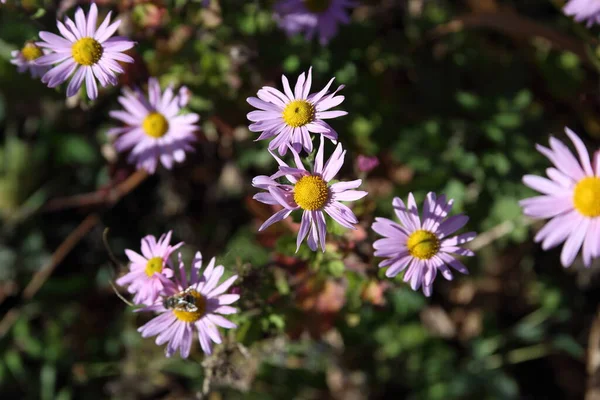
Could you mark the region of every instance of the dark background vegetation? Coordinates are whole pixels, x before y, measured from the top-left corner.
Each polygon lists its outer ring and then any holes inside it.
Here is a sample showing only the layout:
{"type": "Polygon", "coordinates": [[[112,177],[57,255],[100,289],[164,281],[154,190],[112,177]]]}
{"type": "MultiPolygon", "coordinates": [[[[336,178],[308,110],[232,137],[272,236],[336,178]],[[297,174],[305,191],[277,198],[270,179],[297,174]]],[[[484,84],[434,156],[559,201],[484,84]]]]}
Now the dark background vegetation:
{"type": "Polygon", "coordinates": [[[149,75],[158,76],[163,84],[187,85],[194,94],[188,108],[202,116],[196,151],[185,164],[149,177],[136,172],[113,150],[105,132],[116,123],[107,114],[117,107],[118,88],[104,89],[95,103],[72,99],[65,101],[64,90],[51,90],[9,64],[10,53],[44,30],[55,32],[56,13],[73,14],[76,1],[12,1],[0,7],[0,397],[4,399],[189,399],[208,393],[210,399],[566,399],[595,398],[600,322],[597,318],[599,261],[586,270],[578,259],[570,269],[560,267],[558,248],[544,253],[531,239],[542,223],[523,219],[517,201],[533,194],[520,183],[524,173],[542,173],[549,164],[533,147],[554,135],[564,140],[563,126],[574,128],[593,151],[600,141],[598,29],[587,29],[561,13],[561,0],[371,0],[362,2],[352,13],[352,20],[327,47],[282,34],[272,20],[269,1],[214,0],[207,11],[193,1],[97,1],[103,13],[113,8],[123,21],[121,32],[139,43],[132,54],[138,60],[121,79],[122,84],[143,84],[149,75]],[[356,233],[332,227],[326,254],[312,254],[305,246],[295,255],[294,224],[281,223],[262,235],[256,229],[273,211],[252,200],[251,177],[274,172],[275,163],[247,127],[246,114],[252,108],[244,101],[264,85],[279,87],[282,72],[292,79],[312,65],[316,92],[333,76],[346,86],[343,106],[350,114],[332,122],[348,152],[342,178],[362,177],[370,195],[353,207],[361,222],[356,233]],[[124,263],[124,248],[138,249],[141,236],[173,230],[176,240],[185,240],[184,257],[188,261],[197,248],[240,275],[238,329],[224,334],[228,341],[207,358],[196,345],[190,360],[167,359],[151,339],[142,339],[135,329],[151,316],[136,314],[114,294],[109,282],[116,274],[101,240],[104,227],[110,227],[109,245],[124,263]],[[454,211],[470,215],[469,229],[481,233],[472,244],[478,256],[465,260],[472,274],[447,282],[439,277],[430,300],[398,279],[385,279],[372,255],[370,225],[375,215],[391,217],[391,197],[406,197],[412,190],[420,201],[429,190],[455,198],[454,211]],[[367,175],[356,170],[355,157],[360,154],[378,156],[382,164],[367,175]]]}

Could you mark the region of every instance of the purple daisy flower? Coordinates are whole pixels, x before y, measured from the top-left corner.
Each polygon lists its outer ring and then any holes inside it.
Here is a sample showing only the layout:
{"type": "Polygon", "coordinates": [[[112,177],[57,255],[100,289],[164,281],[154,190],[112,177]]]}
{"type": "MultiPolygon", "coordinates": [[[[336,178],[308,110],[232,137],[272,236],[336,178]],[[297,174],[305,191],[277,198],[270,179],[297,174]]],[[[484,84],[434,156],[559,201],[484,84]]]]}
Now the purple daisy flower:
{"type": "Polygon", "coordinates": [[[549,222],[535,235],[535,242],[542,242],[542,248],[546,250],[565,242],[561,254],[561,262],[564,267],[570,266],[583,245],[583,259],[585,266],[589,267],[593,258],[600,257],[600,150],[594,154],[593,162],[590,162],[590,156],[582,140],[571,129],[565,128],[565,132],[573,143],[578,154],[579,161],[563,142],[551,137],[549,148],[537,144],[536,149],[553,163],[555,168],[547,168],[546,173],[548,178],[532,175],[524,175],[523,183],[543,195],[521,200],[520,203],[526,216],[537,218],[550,218],[549,222]]]}
{"type": "Polygon", "coordinates": [[[420,286],[426,296],[431,296],[433,283],[438,271],[448,280],[452,280],[453,276],[449,266],[461,273],[468,274],[468,270],[463,263],[456,259],[453,255],[470,256],[475,255],[472,251],[458,246],[470,241],[477,235],[473,232],[465,233],[452,237],[448,236],[465,226],[469,218],[461,214],[446,218],[452,207],[453,199],[447,201],[445,194],[436,199],[435,193],[429,192],[426,197],[423,208],[423,216],[421,221],[413,194],[409,193],[407,207],[400,198],[396,197],[392,203],[400,224],[386,218],[376,218],[371,227],[375,232],[385,237],[374,242],[375,256],[388,258],[379,263],[379,267],[389,266],[385,276],[392,277],[405,270],[404,281],[409,282],[413,290],[418,290],[420,286]]]}
{"type": "Polygon", "coordinates": [[[197,332],[202,350],[206,354],[212,354],[212,342],[220,344],[222,340],[217,327],[221,327],[229,329],[238,327],[221,315],[235,314],[237,310],[229,305],[238,300],[240,296],[236,294],[224,294],[237,278],[236,274],[217,286],[224,272],[224,267],[220,265],[215,267],[215,258],[211,259],[203,274],[199,274],[202,264],[202,254],[198,251],[194,259],[189,282],[186,277],[185,267],[179,254],[179,261],[180,279],[176,275],[177,286],[170,287],[165,297],[151,306],[139,311],[154,311],[161,314],[138,329],[143,338],[151,337],[157,335],[156,345],[168,344],[165,350],[166,357],[171,357],[179,348],[181,357],[185,358],[189,357],[193,336],[194,327],[197,332]]]}
{"type": "Polygon", "coordinates": [[[356,5],[355,1],[345,0],[281,0],[274,6],[275,14],[275,18],[281,28],[285,30],[288,35],[292,35],[304,32],[306,40],[312,40],[314,36],[318,33],[320,45],[325,45],[337,34],[338,28],[338,24],[348,24],[350,19],[347,9],[356,5]]]}
{"type": "Polygon", "coordinates": [[[322,136],[320,146],[317,152],[312,173],[308,172],[303,165],[298,154],[295,150],[291,150],[295,160],[296,168],[291,167],[273,154],[280,166],[278,172],[270,177],[266,176],[258,176],[253,179],[252,186],[269,191],[266,193],[258,193],[253,198],[258,201],[267,204],[278,204],[285,208],[276,213],[263,223],[259,230],[264,230],[269,226],[288,217],[293,210],[303,209],[301,222],[297,240],[297,251],[306,236],[308,245],[311,250],[315,251],[320,243],[321,250],[325,251],[326,224],[324,212],[345,228],[353,229],[358,220],[352,211],[339,201],[357,201],[369,193],[362,191],[352,190],[361,186],[361,179],[347,182],[339,182],[329,185],[329,183],[339,171],[343,165],[346,152],[339,143],[327,163],[323,164],[324,140],[322,136]],[[275,180],[284,176],[291,184],[280,184],[275,180]]]}
{"type": "Polygon", "coordinates": [[[573,16],[577,22],[581,22],[586,21],[588,27],[596,23],[600,23],[600,2],[597,0],[571,0],[564,6],[563,10],[566,15],[573,16]]]}
{"type": "Polygon", "coordinates": [[[335,142],[338,136],[336,131],[327,123],[322,120],[345,116],[347,112],[338,110],[332,111],[326,111],[343,103],[344,96],[336,96],[337,92],[342,89],[343,85],[339,86],[333,93],[327,93],[335,78],[331,79],[324,89],[315,94],[309,94],[312,82],[312,66],[308,72],[308,77],[303,73],[299,76],[293,93],[287,78],[283,74],[282,81],[285,93],[271,87],[266,86],[259,90],[257,94],[258,98],[252,97],[248,98],[247,102],[260,110],[248,113],[247,118],[253,122],[248,128],[253,132],[263,132],[256,141],[276,137],[269,143],[269,150],[278,149],[280,155],[284,155],[287,151],[289,143],[299,153],[303,148],[308,153],[312,152],[313,146],[310,132],[320,134],[335,142]]]}
{"type": "Polygon", "coordinates": [[[168,87],[162,94],[158,80],[150,77],[148,85],[148,99],[140,90],[132,91],[125,88],[118,100],[125,110],[109,112],[110,116],[123,122],[126,126],[109,130],[108,136],[118,136],[114,143],[115,147],[120,153],[131,149],[128,159],[129,163],[135,163],[138,169],[142,168],[154,174],[159,160],[165,168],[171,169],[175,162],[180,163],[186,160],[186,153],[194,150],[192,144],[196,139],[194,132],[198,130],[199,115],[192,113],[179,115],[181,108],[188,102],[188,94],[185,90],[175,94],[172,87],[168,87]]]}
{"type": "Polygon", "coordinates": [[[49,52],[48,51],[37,46],[32,42],[27,42],[21,50],[16,50],[11,52],[12,58],[10,62],[17,66],[18,73],[23,73],[29,70],[32,77],[35,78],[40,77],[50,68],[46,66],[38,66],[35,61],[49,52]]]}
{"type": "Polygon", "coordinates": [[[135,293],[134,300],[134,304],[152,304],[166,287],[173,283],[168,279],[173,278],[173,272],[169,258],[173,252],[183,245],[183,241],[171,247],[170,242],[173,231],[169,231],[167,234],[163,234],[158,240],[152,235],[148,235],[141,240],[141,255],[130,249],[126,249],[125,252],[130,261],[129,272],[115,281],[119,286],[128,286],[129,293],[135,293]]]}
{"type": "Polygon", "coordinates": [[[97,29],[98,10],[96,4],[92,3],[87,19],[82,9],[78,8],[75,14],[75,22],[69,18],[65,18],[65,25],[57,20],[57,26],[63,37],[42,30],[39,35],[43,41],[36,44],[49,50],[53,53],[37,58],[36,63],[41,66],[55,66],[42,77],[42,82],[53,88],[63,83],[72,76],[67,89],[67,97],[74,96],[80,89],[84,81],[88,97],[93,100],[97,98],[98,92],[96,78],[103,87],[117,84],[117,74],[125,72],[118,62],[133,63],[133,58],[123,53],[134,46],[134,42],[122,37],[111,37],[120,25],[120,20],[110,24],[111,14],[110,12],[97,29]]]}

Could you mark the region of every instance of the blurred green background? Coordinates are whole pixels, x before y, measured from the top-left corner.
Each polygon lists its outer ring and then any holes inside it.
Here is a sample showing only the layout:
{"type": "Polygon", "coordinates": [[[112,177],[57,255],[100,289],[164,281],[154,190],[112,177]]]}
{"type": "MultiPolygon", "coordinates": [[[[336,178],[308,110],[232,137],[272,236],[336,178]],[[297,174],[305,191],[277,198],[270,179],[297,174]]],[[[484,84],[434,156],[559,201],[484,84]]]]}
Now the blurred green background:
{"type": "Polygon", "coordinates": [[[535,143],[545,144],[550,134],[564,140],[564,125],[578,132],[591,150],[598,148],[600,121],[598,29],[589,30],[560,13],[561,0],[364,0],[352,11],[352,20],[327,47],[283,34],[272,20],[271,1],[213,0],[209,9],[202,9],[198,1],[97,1],[103,14],[112,8],[123,22],[119,32],[136,40],[135,62],[121,78],[121,84],[143,84],[151,74],[165,84],[185,85],[194,93],[188,108],[202,117],[196,152],[184,164],[144,179],[112,147],[105,132],[116,123],[107,113],[118,107],[119,88],[106,88],[95,103],[65,98],[64,89],[52,90],[10,65],[10,53],[44,30],[56,32],[56,15],[72,15],[77,4],[87,7],[87,2],[30,0],[0,6],[0,397],[4,399],[193,399],[205,395],[211,399],[577,399],[593,395],[597,383],[593,376],[600,324],[595,318],[599,297],[599,261],[586,270],[579,259],[566,271],[559,265],[559,248],[544,253],[531,239],[542,223],[523,219],[517,201],[533,194],[520,183],[524,173],[543,173],[549,162],[534,150],[535,143]],[[331,121],[348,151],[342,179],[361,178],[370,195],[353,207],[361,222],[355,233],[332,227],[326,254],[313,254],[305,246],[295,255],[295,237],[283,223],[260,235],[256,229],[272,212],[252,199],[251,177],[275,171],[264,142],[255,142],[244,115],[253,109],[244,101],[264,85],[279,87],[281,73],[293,80],[312,65],[315,92],[335,76],[347,99],[340,107],[350,115],[331,121]],[[141,236],[174,230],[174,237],[187,243],[183,251],[186,262],[198,248],[240,276],[239,329],[224,333],[228,340],[210,357],[204,357],[196,344],[190,360],[165,359],[162,348],[135,332],[151,316],[136,314],[118,298],[109,283],[116,272],[101,241],[103,228],[110,227],[109,243],[124,264],[124,248],[139,250],[141,236]],[[420,202],[429,190],[455,198],[454,211],[470,215],[469,229],[481,234],[473,244],[478,256],[465,261],[472,274],[448,282],[439,277],[429,300],[400,281],[385,278],[372,255],[370,224],[375,216],[392,217],[391,198],[405,197],[412,190],[420,202]],[[358,154],[377,156],[382,164],[368,174],[359,172],[354,161],[358,154]]]}

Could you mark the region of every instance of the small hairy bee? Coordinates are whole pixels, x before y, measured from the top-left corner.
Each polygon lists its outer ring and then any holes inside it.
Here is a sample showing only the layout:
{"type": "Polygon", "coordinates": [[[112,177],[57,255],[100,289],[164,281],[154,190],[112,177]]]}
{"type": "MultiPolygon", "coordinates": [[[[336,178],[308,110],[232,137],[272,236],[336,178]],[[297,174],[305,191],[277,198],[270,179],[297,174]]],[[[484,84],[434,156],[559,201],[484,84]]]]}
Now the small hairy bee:
{"type": "Polygon", "coordinates": [[[198,310],[196,303],[196,299],[189,291],[193,289],[191,288],[186,289],[186,290],[171,296],[163,298],[163,306],[167,309],[171,309],[180,311],[191,312],[197,312],[198,310]]]}

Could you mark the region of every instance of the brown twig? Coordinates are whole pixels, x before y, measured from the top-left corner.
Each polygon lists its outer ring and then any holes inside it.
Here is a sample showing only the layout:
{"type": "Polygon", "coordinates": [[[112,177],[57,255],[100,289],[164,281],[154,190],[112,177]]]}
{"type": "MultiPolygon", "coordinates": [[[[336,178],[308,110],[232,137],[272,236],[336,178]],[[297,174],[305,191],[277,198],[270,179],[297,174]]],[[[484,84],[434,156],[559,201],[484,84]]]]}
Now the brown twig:
{"type": "Polygon", "coordinates": [[[479,235],[465,246],[473,251],[477,251],[484,247],[485,247],[500,238],[511,233],[518,225],[526,226],[530,225],[535,221],[524,217],[521,221],[509,220],[503,222],[484,232],[479,234],[479,235]]]}
{"type": "Polygon", "coordinates": [[[122,197],[126,195],[142,183],[149,175],[143,170],[138,170],[121,183],[111,188],[103,189],[90,193],[57,198],[51,200],[43,207],[42,211],[50,212],[68,209],[102,205],[110,207],[117,203],[122,197]]]}
{"type": "MultiPolygon", "coordinates": [[[[53,254],[50,261],[42,268],[34,274],[32,278],[24,290],[21,296],[22,300],[29,300],[37,293],[53,272],[57,266],[72,250],[89,231],[100,222],[100,218],[98,214],[91,214],[82,221],[76,229],[72,231],[56,250],[53,254]]],[[[19,308],[13,308],[4,316],[0,322],[0,338],[4,336],[10,329],[18,317],[20,310],[19,308]]]]}
{"type": "Polygon", "coordinates": [[[219,117],[215,115],[211,117],[210,116],[210,120],[220,132],[224,135],[229,137],[233,137],[234,135],[234,128],[229,124],[219,117]]]}
{"type": "Polygon", "coordinates": [[[518,39],[522,39],[529,40],[533,38],[544,38],[556,48],[574,53],[589,66],[593,66],[586,49],[585,44],[576,38],[566,35],[532,19],[522,16],[513,11],[497,11],[491,12],[473,13],[457,17],[453,20],[432,30],[427,38],[434,39],[449,34],[459,32],[466,29],[481,28],[485,28],[495,30],[518,39]]]}
{"type": "MultiPolygon", "coordinates": [[[[21,301],[30,300],[39,290],[52,274],[55,269],[92,228],[100,222],[100,214],[94,213],[87,216],[67,237],[54,252],[49,263],[35,273],[21,295],[21,301]]],[[[121,183],[108,191],[102,191],[52,200],[48,204],[44,209],[54,211],[90,205],[104,205],[111,207],[124,196],[140,185],[149,175],[144,171],[137,171],[121,183]]],[[[0,321],[0,338],[5,336],[18,318],[21,308],[17,306],[8,311],[0,321]]]]}
{"type": "Polygon", "coordinates": [[[81,222],[77,228],[70,233],[67,237],[59,246],[53,254],[49,263],[43,268],[36,272],[28,284],[23,291],[22,298],[27,300],[33,297],[52,273],[56,267],[70,252],[75,246],[100,220],[99,215],[97,214],[90,214],[81,222]]]}
{"type": "MultiPolygon", "coordinates": [[[[109,244],[108,239],[109,228],[108,227],[104,229],[103,236],[103,241],[104,245],[109,257],[109,259],[114,269],[113,274],[116,276],[119,270],[123,268],[121,262],[117,259],[112,250],[109,244]]],[[[109,283],[113,290],[116,295],[126,304],[131,307],[135,305],[130,302],[122,296],[113,282],[114,278],[109,280],[109,283]]]]}

